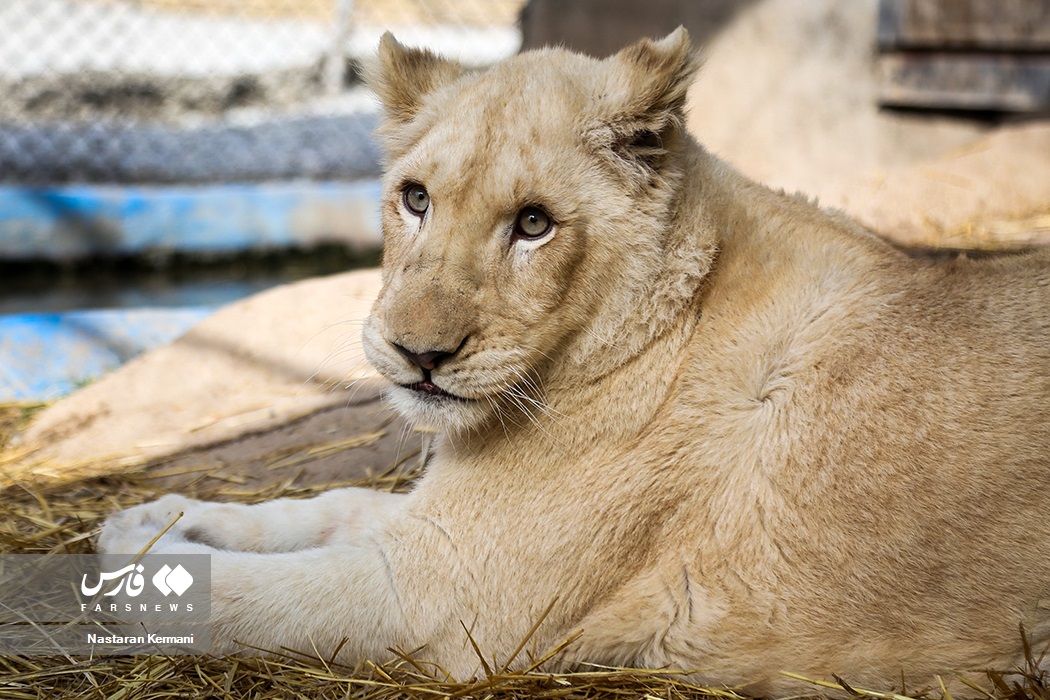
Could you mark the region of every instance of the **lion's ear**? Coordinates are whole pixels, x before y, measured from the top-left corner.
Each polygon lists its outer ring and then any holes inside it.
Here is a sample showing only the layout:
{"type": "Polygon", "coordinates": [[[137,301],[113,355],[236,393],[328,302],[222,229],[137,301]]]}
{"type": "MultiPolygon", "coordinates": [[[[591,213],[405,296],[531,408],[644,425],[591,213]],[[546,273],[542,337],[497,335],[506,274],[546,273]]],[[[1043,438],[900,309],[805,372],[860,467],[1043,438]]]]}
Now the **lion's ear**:
{"type": "Polygon", "coordinates": [[[454,81],[464,72],[462,65],[454,60],[446,59],[427,50],[407,47],[399,43],[389,31],[381,37],[376,57],[363,66],[365,82],[377,94],[383,107],[387,120],[396,124],[403,124],[415,118],[426,95],[454,81]]]}
{"type": "Polygon", "coordinates": [[[682,112],[687,91],[699,66],[699,60],[692,48],[687,30],[682,26],[661,40],[643,39],[625,48],[607,60],[612,63],[604,102],[607,109],[618,118],[626,120],[662,120],[670,117],[670,112],[682,112]]]}
{"type": "Polygon", "coordinates": [[[606,83],[598,100],[600,131],[607,145],[624,157],[649,168],[656,168],[665,152],[664,144],[671,131],[681,127],[686,94],[700,65],[700,60],[692,48],[688,33],[682,26],[659,41],[644,39],[629,46],[607,59],[606,83]]]}

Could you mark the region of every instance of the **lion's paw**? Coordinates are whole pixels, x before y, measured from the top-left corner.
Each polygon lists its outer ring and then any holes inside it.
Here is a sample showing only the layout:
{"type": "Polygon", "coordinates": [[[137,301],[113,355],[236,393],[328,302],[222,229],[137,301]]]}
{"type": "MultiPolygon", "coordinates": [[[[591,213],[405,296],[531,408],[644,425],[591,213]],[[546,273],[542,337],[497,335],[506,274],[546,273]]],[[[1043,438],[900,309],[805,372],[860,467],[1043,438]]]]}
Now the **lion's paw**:
{"type": "Polygon", "coordinates": [[[178,544],[190,541],[186,534],[193,513],[207,504],[175,494],[165,496],[153,502],[133,507],[114,514],[106,519],[98,539],[98,550],[102,553],[136,554],[168,526],[175,522],[153,546],[150,551],[172,551],[178,549],[178,544]]]}

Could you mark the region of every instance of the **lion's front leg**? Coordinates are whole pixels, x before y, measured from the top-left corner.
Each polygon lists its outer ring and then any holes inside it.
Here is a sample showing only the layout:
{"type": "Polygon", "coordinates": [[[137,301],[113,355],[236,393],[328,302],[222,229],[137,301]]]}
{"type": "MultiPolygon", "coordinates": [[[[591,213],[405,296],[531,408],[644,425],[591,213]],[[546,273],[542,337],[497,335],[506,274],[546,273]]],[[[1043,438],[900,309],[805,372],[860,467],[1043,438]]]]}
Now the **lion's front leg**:
{"type": "Polygon", "coordinates": [[[209,554],[211,565],[211,652],[218,654],[293,650],[328,657],[339,648],[347,661],[386,656],[392,646],[416,646],[444,638],[464,614],[458,614],[455,588],[437,581],[431,572],[456,569],[448,549],[428,541],[433,533],[416,518],[403,516],[405,497],[355,490],[337,491],[313,500],[288,502],[299,504],[288,512],[260,505],[216,511],[211,504],[171,497],[117,514],[106,523],[98,547],[105,553],[135,553],[182,511],[187,525],[173,527],[157,540],[150,552],[165,554],[209,554]],[[254,526],[272,532],[280,515],[299,521],[280,526],[299,529],[296,537],[260,535],[271,551],[237,551],[218,548],[204,539],[252,545],[244,536],[203,529],[228,524],[245,531],[254,526]],[[324,535],[325,524],[338,516],[342,525],[324,535]],[[406,532],[391,526],[392,520],[408,524],[406,532]],[[294,551],[273,551],[273,547],[293,547],[294,551]],[[200,531],[210,534],[192,541],[200,531]]]}
{"type": "Polygon", "coordinates": [[[366,538],[358,544],[336,545],[294,552],[263,554],[239,552],[212,553],[211,650],[212,654],[281,652],[288,649],[329,659],[341,648],[345,660],[354,663],[361,659],[387,656],[390,647],[407,645],[421,633],[407,625],[399,597],[399,585],[391,576],[382,545],[376,539],[366,538]]]}
{"type": "MultiPolygon", "coordinates": [[[[177,538],[168,541],[169,531],[152,550],[162,554],[210,554],[210,654],[281,654],[288,650],[329,658],[341,648],[345,661],[384,657],[391,646],[408,646],[408,640],[416,639],[427,631],[410,627],[405,621],[398,587],[390,573],[383,549],[378,540],[366,535],[358,545],[343,544],[291,552],[267,553],[225,551],[177,538]]],[[[439,615],[442,600],[434,600],[434,613],[439,615]]]]}
{"type": "Polygon", "coordinates": [[[357,532],[374,521],[376,516],[395,508],[404,496],[358,488],[346,488],[328,492],[311,499],[283,499],[252,505],[204,502],[177,495],[166,496],[154,502],[134,507],[108,517],[99,538],[99,550],[105,553],[135,554],[178,517],[159,545],[171,552],[178,542],[202,544],[216,550],[255,552],[289,552],[321,546],[331,542],[353,542],[357,532]]]}

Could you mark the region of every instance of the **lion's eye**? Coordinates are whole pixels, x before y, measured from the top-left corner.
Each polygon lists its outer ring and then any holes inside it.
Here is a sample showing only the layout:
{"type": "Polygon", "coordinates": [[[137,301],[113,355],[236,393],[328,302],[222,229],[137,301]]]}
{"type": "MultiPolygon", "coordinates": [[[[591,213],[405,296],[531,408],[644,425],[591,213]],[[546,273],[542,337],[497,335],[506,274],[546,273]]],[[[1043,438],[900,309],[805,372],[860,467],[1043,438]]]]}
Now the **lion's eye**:
{"type": "Polygon", "coordinates": [[[547,213],[538,207],[531,206],[523,209],[519,212],[514,228],[515,235],[528,239],[537,239],[546,235],[553,226],[553,221],[547,213]]]}
{"type": "Polygon", "coordinates": [[[428,192],[422,185],[416,184],[409,184],[403,190],[403,202],[406,208],[416,216],[421,216],[425,214],[429,207],[430,203],[430,197],[428,192]]]}

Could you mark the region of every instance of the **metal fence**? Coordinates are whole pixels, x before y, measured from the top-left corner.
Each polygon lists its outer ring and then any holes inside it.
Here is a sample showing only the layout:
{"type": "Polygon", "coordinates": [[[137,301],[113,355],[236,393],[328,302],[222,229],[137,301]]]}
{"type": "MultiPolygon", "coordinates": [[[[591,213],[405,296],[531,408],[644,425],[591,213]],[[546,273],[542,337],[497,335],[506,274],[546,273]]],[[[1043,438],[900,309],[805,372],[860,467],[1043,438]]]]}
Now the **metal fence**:
{"type": "Polygon", "coordinates": [[[524,0],[3,0],[0,4],[0,183],[108,182],[113,183],[171,183],[346,178],[375,173],[378,155],[370,136],[378,108],[356,79],[355,60],[373,51],[380,34],[389,28],[406,43],[429,46],[473,64],[489,63],[515,51],[522,41],[515,22],[524,0]]]}

